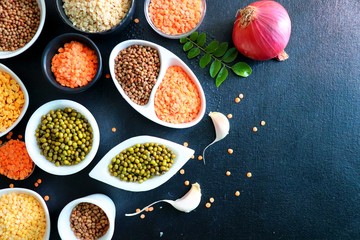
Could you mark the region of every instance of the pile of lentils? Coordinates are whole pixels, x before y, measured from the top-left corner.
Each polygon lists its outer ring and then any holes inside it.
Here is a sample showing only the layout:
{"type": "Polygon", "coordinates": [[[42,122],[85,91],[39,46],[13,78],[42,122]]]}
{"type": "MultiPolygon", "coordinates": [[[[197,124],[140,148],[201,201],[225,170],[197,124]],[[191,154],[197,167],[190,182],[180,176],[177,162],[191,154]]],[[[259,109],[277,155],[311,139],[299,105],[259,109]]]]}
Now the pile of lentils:
{"type": "Polygon", "coordinates": [[[41,118],[41,122],[36,130],[35,135],[42,154],[46,157],[46,159],[52,162],[57,166],[66,165],[74,165],[80,163],[90,151],[92,147],[93,132],[90,124],[86,118],[82,114],[71,108],[68,107],[63,109],[52,110],[41,118]]]}
{"type": "Polygon", "coordinates": [[[176,155],[170,149],[163,145],[156,143],[147,143],[143,144],[137,144],[130,147],[124,150],[116,156],[112,158],[111,162],[108,166],[111,175],[117,177],[121,180],[129,182],[137,182],[142,183],[147,180],[155,176],[163,174],[169,170],[172,166],[174,162],[176,155]]]}
{"type": "Polygon", "coordinates": [[[14,1],[4,0],[6,1],[0,0],[0,51],[14,51],[22,47],[32,39],[36,32],[39,26],[40,22],[40,9],[36,0],[18,0],[14,1]]]}
{"type": "Polygon", "coordinates": [[[156,82],[160,69],[160,61],[159,54],[157,50],[151,47],[139,45],[133,45],[119,52],[115,59],[115,72],[116,78],[119,83],[128,97],[134,102],[139,105],[144,105],[148,103],[150,96],[152,90],[156,82]]]}
{"type": "Polygon", "coordinates": [[[77,238],[83,240],[93,240],[98,239],[105,235],[109,227],[109,222],[108,218],[105,213],[100,207],[96,205],[91,203],[84,202],[75,206],[71,213],[70,218],[70,226],[74,233],[77,238]]]}
{"type": "Polygon", "coordinates": [[[131,4],[131,0],[108,0],[104,1],[94,0],[63,0],[63,5],[64,11],[67,16],[74,26],[86,32],[103,32],[109,30],[120,23],[126,15],[130,8],[131,4]]]}

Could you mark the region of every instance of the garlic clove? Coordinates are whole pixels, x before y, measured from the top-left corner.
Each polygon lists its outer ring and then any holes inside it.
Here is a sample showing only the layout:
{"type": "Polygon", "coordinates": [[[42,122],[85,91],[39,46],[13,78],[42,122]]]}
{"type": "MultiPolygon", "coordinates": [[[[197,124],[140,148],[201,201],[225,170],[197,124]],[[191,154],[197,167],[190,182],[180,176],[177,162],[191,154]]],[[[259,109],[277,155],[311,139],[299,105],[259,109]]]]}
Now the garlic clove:
{"type": "Polygon", "coordinates": [[[213,144],[221,140],[227,136],[229,132],[230,128],[230,124],[228,118],[223,114],[219,112],[210,112],[209,115],[212,120],[213,123],[215,128],[216,137],[214,141],[207,146],[205,148],[203,151],[203,159],[205,165],[205,150],[213,144]]]}
{"type": "Polygon", "coordinates": [[[175,208],[180,211],[187,213],[188,213],[197,208],[201,201],[201,195],[202,197],[200,185],[198,183],[194,183],[193,185],[192,183],[191,189],[181,198],[174,201],[172,200],[159,200],[152,203],[137,212],[128,214],[125,214],[125,216],[134,216],[139,214],[155,204],[162,202],[166,202],[170,204],[175,208]]]}

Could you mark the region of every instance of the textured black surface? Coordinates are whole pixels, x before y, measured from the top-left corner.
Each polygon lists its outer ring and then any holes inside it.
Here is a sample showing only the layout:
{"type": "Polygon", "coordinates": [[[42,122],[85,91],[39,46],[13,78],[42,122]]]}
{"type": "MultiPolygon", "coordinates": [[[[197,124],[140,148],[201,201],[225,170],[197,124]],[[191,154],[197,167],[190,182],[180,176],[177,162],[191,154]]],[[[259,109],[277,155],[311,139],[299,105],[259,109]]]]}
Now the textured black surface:
{"type": "MultiPolygon", "coordinates": [[[[298,1],[279,1],[288,10],[292,23],[292,34],[287,50],[291,58],[284,62],[269,61],[257,62],[245,59],[253,68],[253,73],[248,79],[238,78],[233,75],[217,90],[208,74],[197,66],[197,60],[187,60],[178,41],[162,38],[153,31],[144,18],[142,1],[138,0],[134,17],[141,21],[137,25],[132,21],[124,31],[98,36],[89,36],[101,49],[104,66],[104,74],[108,72],[108,58],[112,48],[121,41],[133,38],[145,39],[160,44],[175,53],[191,67],[202,83],[207,99],[207,112],[219,111],[225,114],[232,113],[230,135],[207,150],[207,165],[197,160],[191,160],[185,166],[185,175],[177,174],[165,184],[150,192],[134,193],[120,190],[89,178],[88,173],[109,149],[128,138],[143,134],[158,136],[181,143],[187,140],[198,156],[206,145],[214,139],[214,128],[208,115],[197,125],[189,129],[179,130],[163,127],[148,120],[131,108],[120,95],[110,79],[102,78],[88,91],[74,95],[61,94],[45,80],[41,72],[40,60],[43,49],[50,40],[61,33],[74,31],[63,23],[57,13],[54,1],[47,0],[47,17],[44,29],[38,41],[26,52],[14,58],[0,61],[14,71],[23,81],[29,91],[30,103],[27,113],[21,122],[14,130],[14,134],[23,134],[28,119],[38,107],[48,101],[62,98],[74,100],[86,106],[97,119],[101,133],[101,145],[95,158],[89,166],[78,174],[64,177],[52,176],[37,168],[31,177],[24,181],[12,181],[0,176],[0,187],[4,188],[13,183],[18,187],[34,189],[42,195],[50,195],[48,203],[52,224],[51,239],[59,239],[57,228],[57,218],[62,208],[73,199],[94,193],[104,193],[114,200],[117,210],[114,239],[360,239],[360,99],[360,4],[358,0],[298,1]],[[201,203],[196,210],[188,214],[182,213],[165,204],[156,205],[155,211],[146,214],[146,218],[124,217],[124,214],[158,199],[177,199],[189,189],[182,183],[186,180],[200,183],[204,194],[201,203]],[[204,206],[210,197],[214,197],[215,201],[209,210],[204,206]],[[235,104],[234,99],[241,92],[245,97],[241,103],[235,104]],[[44,182],[37,189],[32,184],[40,177],[44,182]],[[233,197],[236,190],[242,191],[240,198],[233,197]],[[250,131],[255,125],[260,129],[256,134],[250,131]],[[228,155],[227,148],[234,148],[234,154],[228,155]],[[266,126],[260,127],[260,120],[266,120],[266,126]],[[248,171],[252,172],[253,178],[245,177],[248,171]],[[232,172],[231,177],[224,176],[227,170],[232,172]],[[118,128],[116,133],[111,132],[112,127],[118,128]]],[[[207,15],[199,30],[221,41],[231,41],[231,31],[237,9],[245,6],[252,1],[208,0],[207,15]]]]}

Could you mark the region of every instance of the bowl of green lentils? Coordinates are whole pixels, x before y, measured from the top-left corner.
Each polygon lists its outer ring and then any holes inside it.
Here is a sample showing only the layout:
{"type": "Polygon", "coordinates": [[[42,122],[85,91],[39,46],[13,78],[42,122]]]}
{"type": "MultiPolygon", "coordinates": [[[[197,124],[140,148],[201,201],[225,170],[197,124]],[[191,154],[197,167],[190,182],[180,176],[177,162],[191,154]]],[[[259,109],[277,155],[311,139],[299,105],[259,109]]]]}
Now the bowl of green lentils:
{"type": "Polygon", "coordinates": [[[32,46],[38,38],[44,26],[46,15],[46,7],[45,0],[18,0],[16,1],[0,1],[1,17],[2,21],[0,21],[0,59],[7,59],[18,55],[24,52],[32,46]]]}
{"type": "Polygon", "coordinates": [[[56,175],[68,175],[76,173],[82,170],[92,161],[96,154],[100,143],[100,134],[98,125],[94,117],[88,109],[79,103],[69,100],[55,100],[44,104],[35,111],[28,121],[25,132],[25,140],[28,153],[38,167],[47,172],[56,175]]]}

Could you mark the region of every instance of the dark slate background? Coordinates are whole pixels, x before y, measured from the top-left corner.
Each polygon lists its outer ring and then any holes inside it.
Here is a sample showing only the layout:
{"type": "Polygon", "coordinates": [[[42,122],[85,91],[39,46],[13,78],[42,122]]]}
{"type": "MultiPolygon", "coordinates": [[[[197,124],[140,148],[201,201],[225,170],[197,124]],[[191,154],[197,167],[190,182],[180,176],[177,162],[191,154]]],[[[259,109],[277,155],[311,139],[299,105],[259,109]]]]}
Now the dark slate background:
{"type": "MultiPolygon", "coordinates": [[[[178,41],[166,39],[156,34],[147,23],[144,17],[142,1],[136,1],[136,11],[134,17],[141,21],[137,24],[131,22],[125,30],[107,35],[90,36],[101,49],[104,66],[104,76],[108,71],[108,57],[113,47],[119,42],[134,38],[148,40],[161,45],[173,52],[187,63],[201,81],[207,100],[206,115],[198,125],[184,130],[171,129],[153,123],[132,109],[120,95],[111,80],[104,77],[88,91],[74,95],[62,94],[48,84],[41,72],[40,64],[42,52],[49,40],[62,33],[75,31],[63,23],[56,11],[55,1],[47,0],[47,17],[44,29],[38,41],[26,52],[16,57],[0,61],[13,70],[23,81],[29,91],[30,103],[27,113],[21,122],[14,130],[15,135],[23,134],[29,117],[42,104],[55,99],[69,99],[77,101],[87,107],[97,119],[101,133],[101,142],[99,150],[93,162],[80,173],[64,177],[51,175],[37,168],[29,179],[22,181],[13,181],[0,176],[0,188],[6,188],[11,182],[17,186],[32,189],[43,195],[50,195],[48,206],[52,221],[51,239],[59,239],[57,228],[57,218],[62,208],[70,201],[94,193],[103,193],[112,198],[116,205],[117,212],[114,239],[360,239],[360,130],[359,126],[360,112],[360,4],[358,0],[298,1],[278,1],[288,10],[292,23],[292,35],[287,48],[290,58],[284,62],[273,61],[257,62],[239,56],[237,60],[244,60],[252,66],[253,74],[246,79],[235,77],[231,72],[229,78],[218,90],[206,71],[199,68],[196,60],[188,60],[178,41]],[[225,114],[232,113],[230,135],[207,150],[207,165],[197,160],[191,160],[185,165],[186,175],[177,174],[165,184],[152,191],[137,193],[128,192],[111,187],[88,177],[90,171],[108,150],[127,138],[144,134],[165,138],[179,143],[188,142],[198,155],[215,137],[213,125],[207,114],[211,111],[219,111],[225,114]],[[188,214],[180,212],[165,204],[160,204],[143,219],[136,217],[124,217],[124,214],[158,199],[177,199],[190,189],[182,184],[185,180],[201,183],[203,196],[200,206],[194,211],[188,214]],[[216,200],[210,209],[205,208],[205,204],[211,196],[216,200]],[[241,92],[245,97],[241,103],[235,104],[234,99],[241,92]],[[40,177],[44,182],[37,189],[32,184],[40,177]],[[236,190],[242,191],[240,198],[233,197],[236,190]],[[255,125],[260,129],[256,134],[250,131],[255,125]],[[227,148],[234,148],[234,154],[228,155],[227,148]],[[227,169],[233,173],[230,177],[224,176],[227,169]],[[266,126],[260,127],[260,120],[266,120],[266,126]],[[253,174],[252,178],[245,177],[248,170],[253,174]],[[112,127],[118,128],[116,133],[111,132],[112,127]]],[[[237,9],[247,6],[251,1],[209,0],[205,19],[199,30],[207,33],[209,38],[231,42],[231,32],[237,9]]]]}

